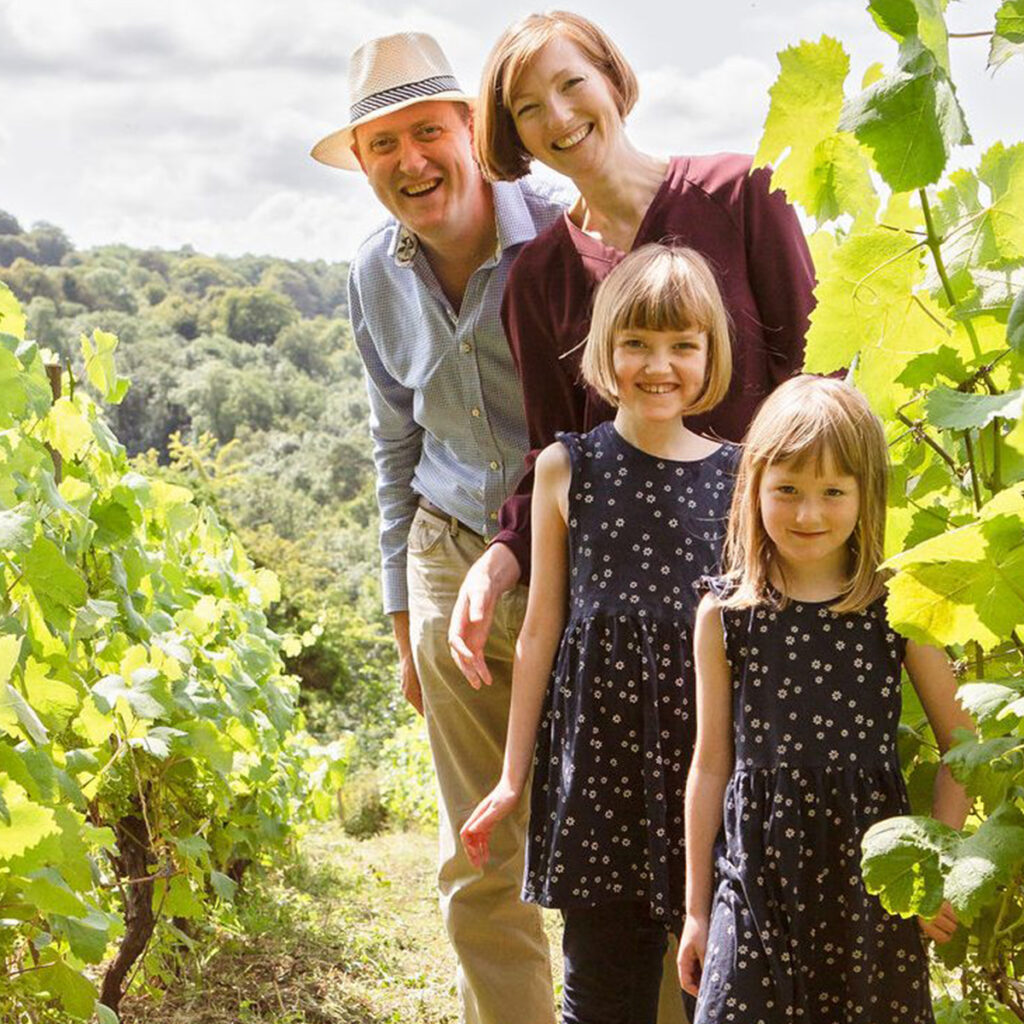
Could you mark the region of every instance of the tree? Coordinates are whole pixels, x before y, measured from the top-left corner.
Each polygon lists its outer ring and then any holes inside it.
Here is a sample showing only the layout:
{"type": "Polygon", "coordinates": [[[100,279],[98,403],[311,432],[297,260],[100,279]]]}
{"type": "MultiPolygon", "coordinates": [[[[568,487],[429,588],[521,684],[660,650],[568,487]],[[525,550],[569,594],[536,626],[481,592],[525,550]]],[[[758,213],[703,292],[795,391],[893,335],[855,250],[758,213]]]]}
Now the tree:
{"type": "Polygon", "coordinates": [[[17,219],[11,214],[0,209],[0,236],[5,235],[21,235],[23,230],[17,219]]]}
{"type": "Polygon", "coordinates": [[[188,295],[195,298],[203,298],[210,289],[217,286],[228,288],[244,285],[244,279],[224,264],[209,257],[201,256],[189,256],[176,265],[172,271],[172,279],[175,285],[188,295]]]}
{"type": "Polygon", "coordinates": [[[0,266],[10,266],[18,259],[34,262],[38,261],[38,253],[33,241],[20,234],[0,234],[0,266]]]}
{"type": "Polygon", "coordinates": [[[38,253],[38,262],[50,266],[60,265],[64,257],[73,250],[73,245],[62,230],[56,226],[44,221],[39,221],[34,223],[27,237],[34,243],[38,253]]]}
{"type": "Polygon", "coordinates": [[[290,298],[303,317],[309,318],[325,312],[323,298],[317,281],[312,275],[283,262],[275,262],[264,271],[259,281],[260,287],[285,295],[290,298]]]}
{"type": "Polygon", "coordinates": [[[229,289],[220,299],[216,321],[217,326],[233,339],[252,344],[272,344],[281,330],[298,319],[300,315],[291,300],[259,287],[229,289]]]}

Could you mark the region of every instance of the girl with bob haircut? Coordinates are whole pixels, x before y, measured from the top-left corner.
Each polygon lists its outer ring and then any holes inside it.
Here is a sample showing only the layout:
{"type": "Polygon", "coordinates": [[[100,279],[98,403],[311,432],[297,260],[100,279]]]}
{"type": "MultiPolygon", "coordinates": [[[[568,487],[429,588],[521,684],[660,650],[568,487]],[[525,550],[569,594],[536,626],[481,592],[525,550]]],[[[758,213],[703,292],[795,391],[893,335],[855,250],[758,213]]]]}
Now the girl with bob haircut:
{"type": "Polygon", "coordinates": [[[540,454],[533,497],[533,558],[545,570],[534,575],[514,661],[511,708],[502,776],[462,828],[463,845],[475,865],[487,860],[490,832],[517,807],[533,766],[524,899],[563,911],[565,963],[563,1019],[567,1024],[652,1024],[657,1019],[663,960],[670,932],[679,934],[684,887],[683,792],[694,739],[692,626],[698,599],[694,582],[718,568],[738,449],[697,436],[682,420],[693,408],[713,406],[727,388],[730,358],[726,320],[714,278],[699,254],[651,245],[629,255],[599,287],[584,363],[617,406],[615,417],[586,434],[566,433],[540,454]]]}
{"type": "MultiPolygon", "coordinates": [[[[751,426],[740,464],[728,530],[725,575],[711,579],[696,615],[697,741],[686,791],[686,918],[679,953],[680,983],[698,998],[694,1024],[742,1020],[747,1024],[775,1024],[784,1019],[829,1024],[934,1024],[922,931],[939,943],[950,939],[958,923],[948,903],[933,920],[910,921],[887,913],[864,887],[860,866],[862,836],[876,821],[910,812],[897,752],[903,667],[916,690],[942,752],[949,748],[955,728],[974,728],[956,700],[956,680],[944,651],[898,637],[886,618],[882,560],[888,463],[883,426],[858,391],[838,380],[801,376],[781,385],[765,402],[751,426]],[[714,866],[712,850],[724,819],[725,843],[714,866]]],[[[959,830],[970,804],[944,764],[935,778],[932,816],[959,830]]]]}
{"type": "Polygon", "coordinates": [[[728,390],[732,371],[732,358],[728,320],[714,276],[706,261],[691,248],[649,244],[633,252],[623,262],[629,270],[610,276],[599,290],[591,321],[591,327],[581,363],[584,380],[613,408],[619,405],[614,365],[615,340],[622,332],[637,326],[656,331],[668,331],[692,328],[707,335],[707,363],[704,387],[699,397],[685,410],[688,417],[708,412],[721,402],[728,390]]]}

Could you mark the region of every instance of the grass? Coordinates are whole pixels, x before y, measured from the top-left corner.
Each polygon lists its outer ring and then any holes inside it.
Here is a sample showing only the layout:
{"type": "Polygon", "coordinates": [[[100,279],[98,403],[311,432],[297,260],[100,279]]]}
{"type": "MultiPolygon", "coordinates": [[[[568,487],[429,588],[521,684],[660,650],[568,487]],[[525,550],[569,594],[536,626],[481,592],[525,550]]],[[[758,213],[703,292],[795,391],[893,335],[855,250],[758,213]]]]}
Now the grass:
{"type": "MultiPolygon", "coordinates": [[[[361,841],[347,836],[337,824],[314,829],[303,841],[297,863],[262,876],[240,906],[238,932],[218,931],[191,954],[186,976],[167,985],[161,998],[137,995],[122,1002],[121,1024],[456,1024],[460,1015],[454,985],[455,960],[443,929],[435,889],[436,836],[430,832],[387,832],[361,841]]],[[[556,915],[549,915],[552,936],[557,929],[556,915]]]]}

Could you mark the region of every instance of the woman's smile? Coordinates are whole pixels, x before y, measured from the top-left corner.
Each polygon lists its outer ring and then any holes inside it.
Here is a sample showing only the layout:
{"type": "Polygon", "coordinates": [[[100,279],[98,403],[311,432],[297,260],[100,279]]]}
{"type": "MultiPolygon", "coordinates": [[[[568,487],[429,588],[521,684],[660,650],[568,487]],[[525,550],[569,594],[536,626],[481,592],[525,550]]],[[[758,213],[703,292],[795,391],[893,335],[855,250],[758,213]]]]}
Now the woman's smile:
{"type": "Polygon", "coordinates": [[[570,133],[557,140],[552,143],[552,148],[560,151],[564,151],[572,148],[584,139],[589,136],[594,126],[592,122],[581,126],[570,133]]]}

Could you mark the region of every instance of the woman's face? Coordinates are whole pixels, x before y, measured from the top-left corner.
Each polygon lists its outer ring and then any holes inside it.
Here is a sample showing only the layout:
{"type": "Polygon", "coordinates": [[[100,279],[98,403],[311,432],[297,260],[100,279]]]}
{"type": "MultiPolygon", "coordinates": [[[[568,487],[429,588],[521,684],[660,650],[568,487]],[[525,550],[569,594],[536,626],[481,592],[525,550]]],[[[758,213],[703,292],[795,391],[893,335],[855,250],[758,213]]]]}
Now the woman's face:
{"type": "Polygon", "coordinates": [[[510,97],[510,110],[522,144],[531,155],[553,169],[574,179],[607,168],[607,160],[613,154],[622,135],[623,128],[611,84],[572,40],[559,35],[544,46],[527,66],[510,97]]]}

